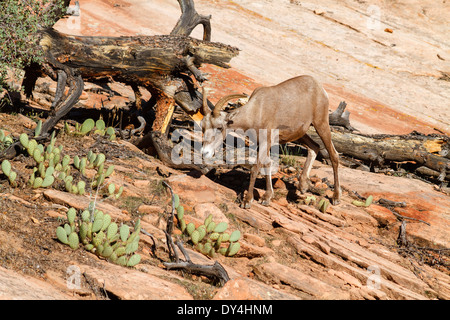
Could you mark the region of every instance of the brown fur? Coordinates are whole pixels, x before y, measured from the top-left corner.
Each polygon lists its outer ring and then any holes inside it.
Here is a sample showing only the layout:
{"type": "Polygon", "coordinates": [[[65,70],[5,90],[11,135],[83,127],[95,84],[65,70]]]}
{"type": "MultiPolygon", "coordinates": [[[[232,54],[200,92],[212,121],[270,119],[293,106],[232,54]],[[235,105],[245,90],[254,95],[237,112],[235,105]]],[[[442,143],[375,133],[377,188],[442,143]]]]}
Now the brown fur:
{"type": "MultiPolygon", "coordinates": [[[[215,110],[211,113],[209,109],[204,108],[205,116],[202,122],[203,133],[208,128],[220,128],[225,135],[225,129],[241,129],[245,131],[249,129],[260,130],[258,129],[278,130],[280,144],[298,140],[308,148],[308,154],[303,171],[299,179],[299,188],[301,192],[307,192],[309,175],[313,162],[319,150],[319,145],[310,138],[306,133],[311,125],[313,125],[324,144],[331,159],[334,175],[334,193],[332,199],[333,204],[339,204],[341,193],[338,171],[339,157],[332,143],[329,122],[329,103],[327,94],[320,84],[312,77],[303,75],[285,81],[277,85],[266,87],[260,87],[254,90],[248,102],[243,106],[228,113],[220,112],[223,105],[229,100],[243,96],[241,95],[232,95],[222,98],[217,104],[215,110]]],[[[260,168],[268,165],[259,161],[251,168],[250,185],[243,205],[248,209],[253,198],[253,191],[255,180],[260,168]]],[[[266,178],[266,192],[263,197],[263,204],[268,205],[273,194],[270,173],[266,178]]],[[[211,141],[204,141],[202,150],[206,150],[211,141]]]]}

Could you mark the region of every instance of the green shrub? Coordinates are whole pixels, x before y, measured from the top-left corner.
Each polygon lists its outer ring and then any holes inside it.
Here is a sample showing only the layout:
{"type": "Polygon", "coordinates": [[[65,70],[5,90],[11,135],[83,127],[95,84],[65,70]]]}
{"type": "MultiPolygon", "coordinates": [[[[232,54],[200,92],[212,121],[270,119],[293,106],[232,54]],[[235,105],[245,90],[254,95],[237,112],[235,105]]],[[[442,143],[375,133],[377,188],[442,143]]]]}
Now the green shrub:
{"type": "Polygon", "coordinates": [[[5,85],[8,74],[8,70],[14,70],[18,77],[18,71],[33,62],[38,63],[42,63],[44,54],[42,48],[35,42],[38,38],[35,34],[38,30],[53,26],[56,21],[65,13],[65,7],[64,0],[41,0],[29,1],[3,0],[0,7],[0,91],[5,85]]]}

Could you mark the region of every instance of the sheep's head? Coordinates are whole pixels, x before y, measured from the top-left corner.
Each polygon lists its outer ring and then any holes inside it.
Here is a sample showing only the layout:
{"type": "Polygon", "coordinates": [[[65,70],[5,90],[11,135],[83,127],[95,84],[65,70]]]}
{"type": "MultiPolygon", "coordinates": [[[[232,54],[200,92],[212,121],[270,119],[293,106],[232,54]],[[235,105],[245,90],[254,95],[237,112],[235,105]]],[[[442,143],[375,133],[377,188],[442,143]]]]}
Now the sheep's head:
{"type": "Polygon", "coordinates": [[[240,94],[234,94],[226,96],[220,99],[215,106],[213,111],[210,110],[207,104],[207,90],[203,86],[203,112],[204,116],[201,122],[202,134],[203,132],[202,154],[205,159],[211,159],[214,155],[215,151],[225,139],[227,126],[227,113],[222,111],[223,106],[230,100],[238,98],[246,97],[246,95],[240,94]]]}

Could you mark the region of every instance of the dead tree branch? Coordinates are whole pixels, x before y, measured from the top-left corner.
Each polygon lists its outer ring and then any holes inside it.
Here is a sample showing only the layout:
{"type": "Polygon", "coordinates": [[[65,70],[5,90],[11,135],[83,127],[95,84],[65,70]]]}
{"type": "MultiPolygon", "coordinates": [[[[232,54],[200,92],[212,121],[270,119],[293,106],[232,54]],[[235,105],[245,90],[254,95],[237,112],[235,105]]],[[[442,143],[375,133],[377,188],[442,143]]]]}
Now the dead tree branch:
{"type": "Polygon", "coordinates": [[[349,119],[350,113],[349,111],[345,111],[347,104],[345,101],[341,101],[337,109],[329,115],[329,121],[330,125],[335,126],[341,126],[351,131],[352,131],[356,130],[350,125],[350,121],[349,119]]]}
{"type": "Polygon", "coordinates": [[[220,263],[216,261],[213,265],[202,265],[193,263],[190,259],[188,254],[182,245],[181,241],[177,241],[177,245],[178,247],[185,257],[186,261],[177,262],[173,263],[164,263],[168,270],[176,269],[177,270],[182,270],[192,274],[201,275],[214,279],[220,282],[222,286],[230,279],[226,271],[220,263]]]}
{"type": "Polygon", "coordinates": [[[230,279],[226,271],[220,263],[216,261],[213,265],[202,265],[193,263],[190,258],[188,253],[183,246],[182,242],[179,240],[176,241],[176,245],[183,254],[185,259],[185,261],[180,260],[171,235],[174,227],[174,218],[176,210],[174,193],[170,185],[164,181],[162,182],[170,191],[172,199],[172,209],[167,217],[167,226],[165,232],[167,245],[169,252],[169,256],[171,260],[175,260],[175,262],[166,262],[162,264],[169,270],[182,270],[191,274],[202,275],[215,280],[219,281],[222,286],[224,284],[230,279]]]}
{"type": "Polygon", "coordinates": [[[201,15],[196,12],[193,0],[178,0],[182,13],[180,18],[175,26],[171,32],[171,35],[189,35],[197,25],[201,24],[203,27],[203,40],[207,41],[211,41],[211,25],[210,23],[211,15],[207,16],[201,15]]]}

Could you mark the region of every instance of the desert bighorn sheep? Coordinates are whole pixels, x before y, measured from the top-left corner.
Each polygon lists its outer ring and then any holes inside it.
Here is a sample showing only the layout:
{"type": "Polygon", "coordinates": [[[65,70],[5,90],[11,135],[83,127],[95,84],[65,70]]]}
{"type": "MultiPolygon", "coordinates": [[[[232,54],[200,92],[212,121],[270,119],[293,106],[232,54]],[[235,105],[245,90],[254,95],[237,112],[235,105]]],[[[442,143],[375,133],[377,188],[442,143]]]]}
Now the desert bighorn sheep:
{"type": "MultiPolygon", "coordinates": [[[[205,103],[206,99],[204,94],[203,112],[205,115],[201,122],[203,137],[202,154],[205,159],[211,159],[214,155],[216,147],[222,144],[226,136],[227,129],[241,129],[245,131],[251,129],[257,132],[261,129],[266,129],[269,134],[274,130],[278,131],[280,145],[295,140],[307,146],[308,153],[304,168],[299,178],[299,190],[303,193],[307,191],[310,170],[320,148],[306,133],[311,124],[312,124],[323,142],[331,160],[334,176],[334,193],[332,199],[333,204],[339,204],[341,193],[338,173],[339,157],[332,142],[329,124],[329,102],[327,93],[319,83],[311,76],[303,75],[285,81],[277,85],[268,87],[260,87],[254,90],[248,101],[245,105],[230,112],[223,112],[222,108],[228,100],[247,96],[240,94],[234,94],[226,96],[219,100],[212,112],[205,103]],[[219,129],[222,133],[222,140],[216,138],[210,129],[219,129]]],[[[252,165],[248,192],[244,199],[243,207],[249,208],[253,198],[253,189],[258,172],[261,168],[270,165],[270,158],[259,156],[256,165],[252,165]]],[[[266,176],[266,191],[262,198],[262,204],[268,205],[273,194],[270,170],[266,176]]],[[[265,146],[264,152],[270,152],[270,146],[265,146]]],[[[271,137],[264,141],[272,142],[271,137]]],[[[257,137],[258,141],[262,137],[257,137]]]]}

